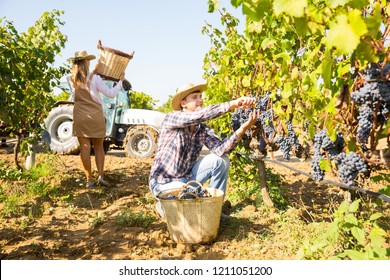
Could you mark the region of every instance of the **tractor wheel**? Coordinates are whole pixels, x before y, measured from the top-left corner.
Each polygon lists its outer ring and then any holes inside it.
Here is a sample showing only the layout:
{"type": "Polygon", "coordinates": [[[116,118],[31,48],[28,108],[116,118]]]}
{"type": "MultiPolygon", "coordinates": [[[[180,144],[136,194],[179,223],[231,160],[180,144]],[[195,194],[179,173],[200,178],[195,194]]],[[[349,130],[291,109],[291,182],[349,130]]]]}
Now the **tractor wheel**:
{"type": "Polygon", "coordinates": [[[158,134],[153,128],[145,126],[135,126],[137,127],[130,128],[127,133],[124,145],[125,150],[128,157],[137,158],[149,158],[153,156],[155,152],[157,144],[158,134]]]}
{"type": "Polygon", "coordinates": [[[55,153],[62,154],[79,154],[79,143],[77,137],[72,136],[73,127],[73,105],[66,105],[53,108],[45,120],[45,127],[49,137],[45,137],[47,142],[50,146],[50,150],[55,153]]]}

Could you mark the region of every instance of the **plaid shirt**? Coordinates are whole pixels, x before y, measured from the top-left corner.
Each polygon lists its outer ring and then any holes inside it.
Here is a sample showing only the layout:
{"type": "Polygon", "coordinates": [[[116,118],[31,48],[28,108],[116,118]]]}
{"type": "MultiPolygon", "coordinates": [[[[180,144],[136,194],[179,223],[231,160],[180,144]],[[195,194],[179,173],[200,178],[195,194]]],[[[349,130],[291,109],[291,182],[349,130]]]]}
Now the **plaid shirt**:
{"type": "Polygon", "coordinates": [[[151,170],[150,177],[156,179],[158,183],[163,184],[176,180],[181,177],[190,178],[192,169],[196,162],[204,145],[219,157],[231,151],[236,145],[240,139],[235,132],[229,137],[222,141],[215,133],[213,129],[202,122],[213,119],[229,111],[230,104],[227,102],[221,104],[213,105],[194,111],[175,111],[167,114],[163,122],[158,142],[157,150],[151,170]],[[189,131],[189,125],[197,126],[193,135],[189,131]]]}

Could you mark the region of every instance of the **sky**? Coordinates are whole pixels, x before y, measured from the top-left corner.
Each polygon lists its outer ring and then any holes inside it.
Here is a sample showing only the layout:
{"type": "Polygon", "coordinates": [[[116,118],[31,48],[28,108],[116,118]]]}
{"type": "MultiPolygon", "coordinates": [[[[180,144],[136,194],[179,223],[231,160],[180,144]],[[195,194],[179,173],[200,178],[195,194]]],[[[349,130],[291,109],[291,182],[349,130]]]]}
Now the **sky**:
{"type": "MultiPolygon", "coordinates": [[[[101,39],[102,45],[126,52],[136,52],[126,68],[126,77],[131,83],[134,91],[143,92],[158,100],[157,106],[161,105],[167,101],[170,95],[174,94],[177,88],[190,82],[196,84],[205,82],[202,77],[203,58],[210,47],[210,42],[208,36],[202,34],[202,28],[207,22],[218,28],[221,28],[219,12],[208,13],[207,0],[111,0],[107,1],[93,0],[0,0],[0,17],[4,17],[13,23],[18,32],[26,32],[45,11],[61,10],[65,13],[59,18],[66,24],[59,28],[68,38],[65,48],[57,58],[55,65],[61,65],[77,51],[84,50],[98,56],[97,42],[101,39]]],[[[220,7],[224,7],[244,24],[244,18],[240,10],[232,7],[229,0],[220,0],[220,7]]],[[[97,60],[91,62],[92,70],[97,60]]]]}

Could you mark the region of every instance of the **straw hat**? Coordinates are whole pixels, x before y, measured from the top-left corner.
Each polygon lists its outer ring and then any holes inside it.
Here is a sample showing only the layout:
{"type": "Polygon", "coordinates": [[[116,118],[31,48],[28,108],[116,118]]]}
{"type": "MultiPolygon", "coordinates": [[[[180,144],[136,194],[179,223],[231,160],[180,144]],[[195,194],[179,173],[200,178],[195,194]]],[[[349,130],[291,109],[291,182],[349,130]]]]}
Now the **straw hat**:
{"type": "Polygon", "coordinates": [[[206,88],[206,84],[200,84],[195,86],[194,84],[190,83],[189,83],[177,89],[176,94],[172,99],[172,108],[175,110],[180,111],[182,108],[180,104],[181,100],[182,100],[188,95],[195,92],[203,92],[206,88]]]}
{"type": "Polygon", "coordinates": [[[90,55],[86,52],[88,51],[82,50],[84,51],[79,51],[75,53],[74,57],[69,58],[70,61],[85,60],[92,60],[96,58],[96,56],[94,55],[90,55]]]}

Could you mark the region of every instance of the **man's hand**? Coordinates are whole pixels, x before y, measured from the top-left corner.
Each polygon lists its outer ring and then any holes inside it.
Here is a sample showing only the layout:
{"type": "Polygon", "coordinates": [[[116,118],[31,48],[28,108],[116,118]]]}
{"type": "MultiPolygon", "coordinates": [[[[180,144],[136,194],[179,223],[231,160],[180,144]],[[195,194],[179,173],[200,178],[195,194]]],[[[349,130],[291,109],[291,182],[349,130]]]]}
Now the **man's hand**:
{"type": "Polygon", "coordinates": [[[256,106],[256,98],[246,97],[240,97],[236,99],[231,101],[230,104],[230,110],[232,110],[238,108],[243,109],[247,109],[253,107],[255,104],[256,106]]]}
{"type": "Polygon", "coordinates": [[[255,124],[261,113],[261,111],[259,110],[253,110],[249,115],[249,117],[247,121],[241,125],[239,129],[235,132],[237,133],[239,137],[242,137],[247,129],[248,129],[253,125],[255,124]]]}

